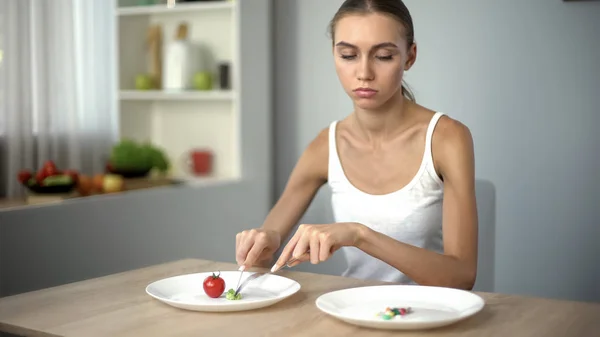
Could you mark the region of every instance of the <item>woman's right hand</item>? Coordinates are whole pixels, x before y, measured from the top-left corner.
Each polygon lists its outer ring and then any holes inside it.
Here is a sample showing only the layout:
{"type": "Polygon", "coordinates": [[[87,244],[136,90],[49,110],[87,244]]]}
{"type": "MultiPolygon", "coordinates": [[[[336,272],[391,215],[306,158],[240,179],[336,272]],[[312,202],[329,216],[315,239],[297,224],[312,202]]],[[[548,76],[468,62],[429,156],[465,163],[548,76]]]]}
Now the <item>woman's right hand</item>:
{"type": "Polygon", "coordinates": [[[276,231],[258,228],[244,231],[237,234],[236,237],[236,259],[241,271],[255,266],[268,267],[271,262],[272,262],[274,254],[280,246],[281,242],[281,235],[276,231]]]}

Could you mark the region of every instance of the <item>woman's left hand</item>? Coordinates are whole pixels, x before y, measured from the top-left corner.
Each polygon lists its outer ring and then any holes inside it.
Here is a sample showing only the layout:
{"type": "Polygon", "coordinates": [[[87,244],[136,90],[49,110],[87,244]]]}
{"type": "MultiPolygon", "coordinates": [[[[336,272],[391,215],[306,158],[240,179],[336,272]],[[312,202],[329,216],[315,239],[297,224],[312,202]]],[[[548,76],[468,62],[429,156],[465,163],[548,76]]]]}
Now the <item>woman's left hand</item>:
{"type": "Polygon", "coordinates": [[[273,270],[283,265],[292,258],[300,258],[293,265],[310,260],[314,264],[326,261],[335,251],[344,246],[356,246],[360,238],[363,225],[356,223],[335,223],[333,224],[311,225],[300,225],[297,231],[284,248],[279,258],[273,267],[273,270]],[[301,256],[309,250],[310,248],[310,254],[305,256],[301,256]]]}

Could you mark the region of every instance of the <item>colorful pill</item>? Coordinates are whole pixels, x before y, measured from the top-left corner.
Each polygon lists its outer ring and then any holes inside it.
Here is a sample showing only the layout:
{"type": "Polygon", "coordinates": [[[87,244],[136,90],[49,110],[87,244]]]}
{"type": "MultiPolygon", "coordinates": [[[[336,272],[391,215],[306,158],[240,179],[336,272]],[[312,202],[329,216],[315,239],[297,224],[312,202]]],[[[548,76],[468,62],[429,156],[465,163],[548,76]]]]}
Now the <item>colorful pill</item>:
{"type": "Polygon", "coordinates": [[[411,313],[411,309],[410,307],[406,308],[398,308],[394,307],[394,308],[387,307],[384,311],[377,314],[377,316],[381,317],[386,320],[389,320],[396,316],[404,316],[409,313],[411,313]]]}

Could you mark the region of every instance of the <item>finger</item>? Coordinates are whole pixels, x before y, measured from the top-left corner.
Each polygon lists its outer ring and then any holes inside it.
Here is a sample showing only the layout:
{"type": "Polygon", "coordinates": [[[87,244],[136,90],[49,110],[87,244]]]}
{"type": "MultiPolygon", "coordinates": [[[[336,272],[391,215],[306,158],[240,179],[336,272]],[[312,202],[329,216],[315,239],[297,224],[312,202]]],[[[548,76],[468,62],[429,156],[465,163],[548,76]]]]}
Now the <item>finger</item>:
{"type": "Polygon", "coordinates": [[[244,239],[244,235],[245,234],[241,233],[237,235],[236,236],[236,256],[235,256],[237,264],[240,265],[243,261],[245,257],[245,253],[242,250],[244,239]]]}
{"type": "Polygon", "coordinates": [[[240,262],[237,258],[237,253],[239,249],[240,244],[242,239],[242,234],[241,232],[236,234],[236,245],[235,243],[236,259],[237,263],[240,264],[240,262]]]}
{"type": "Polygon", "coordinates": [[[265,246],[258,241],[255,241],[254,244],[249,252],[246,257],[245,261],[244,261],[242,266],[243,270],[250,268],[254,266],[259,257],[262,253],[265,247],[265,246]]]}
{"type": "Polygon", "coordinates": [[[288,265],[290,266],[288,267],[293,267],[302,263],[306,261],[302,261],[302,259],[297,259],[299,260],[296,260],[288,265]]]}
{"type": "Polygon", "coordinates": [[[319,260],[322,262],[326,261],[331,255],[333,250],[333,242],[330,235],[327,233],[321,233],[319,242],[320,242],[319,260]]]}
{"type": "Polygon", "coordinates": [[[279,268],[285,264],[291,257],[297,243],[301,235],[302,231],[302,227],[301,225],[292,238],[291,238],[282,251],[278,259],[274,265],[273,266],[271,270],[272,271],[279,268]]]}
{"type": "Polygon", "coordinates": [[[252,247],[254,242],[254,238],[252,237],[253,235],[251,231],[246,232],[245,230],[241,235],[240,239],[240,243],[236,253],[236,260],[238,264],[238,265],[242,265],[246,259],[248,253],[252,247]]]}
{"type": "Polygon", "coordinates": [[[320,248],[319,235],[317,234],[313,234],[310,238],[309,244],[310,248],[310,252],[309,256],[311,264],[318,264],[320,259],[319,246],[320,248]]]}
{"type": "Polygon", "coordinates": [[[296,246],[298,241],[298,237],[293,237],[286,245],[282,251],[275,265],[278,267],[283,266],[288,260],[292,258],[292,254],[296,246]]]}
{"type": "Polygon", "coordinates": [[[245,268],[249,268],[255,265],[258,261],[269,248],[269,242],[267,234],[264,232],[260,231],[253,235],[253,245],[251,249],[247,255],[243,267],[245,268]]]}
{"type": "Polygon", "coordinates": [[[306,253],[310,245],[310,242],[312,234],[310,230],[305,230],[302,234],[298,241],[298,242],[295,247],[292,256],[292,258],[299,259],[306,253]]]}
{"type": "Polygon", "coordinates": [[[293,267],[305,262],[310,261],[310,254],[306,254],[305,252],[305,254],[300,257],[301,258],[296,259],[295,258],[293,262],[286,264],[290,267],[293,267]]]}

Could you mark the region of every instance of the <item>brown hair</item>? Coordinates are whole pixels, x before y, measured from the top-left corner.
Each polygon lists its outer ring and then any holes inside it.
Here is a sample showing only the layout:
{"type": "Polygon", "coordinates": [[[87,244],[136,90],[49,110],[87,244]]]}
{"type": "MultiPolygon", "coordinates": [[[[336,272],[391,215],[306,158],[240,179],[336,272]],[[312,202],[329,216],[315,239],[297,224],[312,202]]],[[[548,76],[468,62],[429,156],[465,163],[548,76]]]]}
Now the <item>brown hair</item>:
{"type": "MultiPolygon", "coordinates": [[[[329,30],[332,40],[335,41],[335,27],[338,21],[347,15],[356,14],[363,14],[378,13],[387,15],[398,21],[404,28],[406,34],[407,46],[409,48],[414,44],[414,26],[410,12],[402,0],[345,0],[336,13],[330,22],[329,26],[329,30]]],[[[409,89],[407,84],[403,80],[402,89],[402,94],[410,100],[415,101],[414,95],[409,89]]]]}

